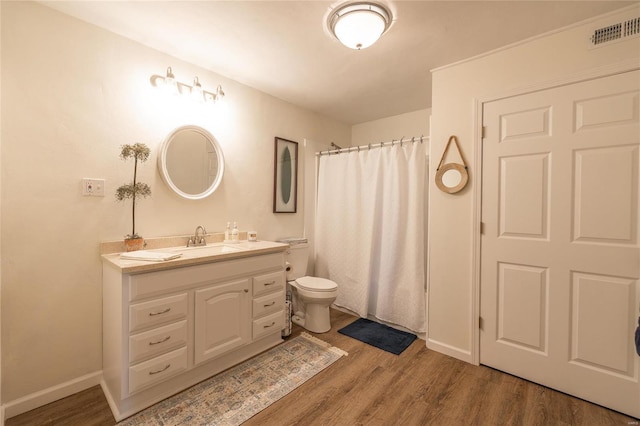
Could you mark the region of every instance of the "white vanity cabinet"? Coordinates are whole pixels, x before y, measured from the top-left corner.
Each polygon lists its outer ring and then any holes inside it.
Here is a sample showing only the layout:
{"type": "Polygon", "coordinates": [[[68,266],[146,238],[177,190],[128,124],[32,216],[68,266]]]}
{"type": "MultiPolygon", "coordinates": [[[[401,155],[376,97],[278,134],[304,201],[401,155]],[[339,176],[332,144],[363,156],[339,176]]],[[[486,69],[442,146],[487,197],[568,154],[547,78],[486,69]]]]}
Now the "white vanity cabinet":
{"type": "Polygon", "coordinates": [[[232,256],[214,256],[203,259],[195,257],[177,262],[164,262],[154,265],[147,262],[120,261],[115,255],[103,255],[103,377],[102,386],[115,418],[118,421],[249,358],[281,342],[281,330],[284,325],[285,287],[284,246],[274,243],[270,250],[254,250],[236,253],[232,256]]]}

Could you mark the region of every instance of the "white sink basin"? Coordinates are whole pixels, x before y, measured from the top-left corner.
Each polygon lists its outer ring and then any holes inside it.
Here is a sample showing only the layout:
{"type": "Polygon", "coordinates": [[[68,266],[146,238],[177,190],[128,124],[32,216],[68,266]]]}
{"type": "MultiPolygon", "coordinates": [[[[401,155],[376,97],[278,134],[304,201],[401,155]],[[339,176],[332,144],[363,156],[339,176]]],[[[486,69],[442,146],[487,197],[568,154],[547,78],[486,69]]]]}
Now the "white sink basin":
{"type": "Polygon", "coordinates": [[[180,247],[172,249],[172,252],[179,252],[198,251],[198,254],[203,256],[227,253],[231,253],[244,250],[242,248],[229,245],[219,244],[212,244],[204,246],[180,247]]]}

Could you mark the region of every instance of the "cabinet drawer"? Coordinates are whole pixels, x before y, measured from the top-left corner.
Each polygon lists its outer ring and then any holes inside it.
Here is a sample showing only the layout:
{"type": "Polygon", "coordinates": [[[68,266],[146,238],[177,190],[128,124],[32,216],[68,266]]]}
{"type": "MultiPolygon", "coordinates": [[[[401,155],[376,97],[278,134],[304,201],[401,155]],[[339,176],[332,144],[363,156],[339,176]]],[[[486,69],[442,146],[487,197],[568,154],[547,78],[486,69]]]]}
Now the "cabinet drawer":
{"type": "Polygon", "coordinates": [[[278,291],[280,292],[268,294],[254,299],[253,302],[253,317],[256,318],[264,315],[270,313],[282,310],[284,308],[285,300],[285,296],[284,291],[278,291]]]}
{"type": "Polygon", "coordinates": [[[129,393],[131,394],[146,387],[162,381],[186,369],[187,367],[187,348],[184,347],[131,367],[129,367],[129,393]]]}
{"type": "Polygon", "coordinates": [[[187,339],[187,320],[182,320],[180,322],[153,329],[149,331],[134,335],[129,337],[129,362],[134,363],[140,360],[186,345],[187,339]]]}
{"type": "Polygon", "coordinates": [[[284,309],[262,318],[253,321],[253,339],[255,340],[269,334],[276,333],[280,333],[284,326],[284,309]]]}
{"type": "Polygon", "coordinates": [[[186,318],[188,307],[188,295],[186,293],[173,296],[154,300],[147,302],[131,305],[129,308],[129,331],[132,332],[146,328],[154,325],[186,318]]]}
{"type": "Polygon", "coordinates": [[[258,296],[269,293],[274,292],[280,291],[285,289],[285,275],[284,271],[280,271],[272,273],[254,277],[253,280],[253,297],[258,296]]]}

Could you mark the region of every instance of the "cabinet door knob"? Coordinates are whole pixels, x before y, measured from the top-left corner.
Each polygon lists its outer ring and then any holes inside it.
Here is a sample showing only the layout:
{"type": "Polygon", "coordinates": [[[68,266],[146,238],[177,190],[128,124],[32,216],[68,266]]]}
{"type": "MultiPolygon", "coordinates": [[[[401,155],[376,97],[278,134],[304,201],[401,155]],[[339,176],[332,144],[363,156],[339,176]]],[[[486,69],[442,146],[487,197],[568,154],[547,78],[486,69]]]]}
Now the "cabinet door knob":
{"type": "Polygon", "coordinates": [[[244,289],[244,292],[247,293],[248,293],[249,290],[248,289],[244,289]]]}
{"type": "Polygon", "coordinates": [[[264,286],[268,286],[273,285],[277,282],[275,280],[264,284],[264,286]]]}
{"type": "Polygon", "coordinates": [[[265,308],[268,307],[275,305],[276,302],[274,301],[269,304],[266,304],[262,306],[265,307],[265,308]]]}
{"type": "Polygon", "coordinates": [[[269,325],[264,325],[263,328],[269,328],[275,325],[275,322],[273,322],[269,325]]]}

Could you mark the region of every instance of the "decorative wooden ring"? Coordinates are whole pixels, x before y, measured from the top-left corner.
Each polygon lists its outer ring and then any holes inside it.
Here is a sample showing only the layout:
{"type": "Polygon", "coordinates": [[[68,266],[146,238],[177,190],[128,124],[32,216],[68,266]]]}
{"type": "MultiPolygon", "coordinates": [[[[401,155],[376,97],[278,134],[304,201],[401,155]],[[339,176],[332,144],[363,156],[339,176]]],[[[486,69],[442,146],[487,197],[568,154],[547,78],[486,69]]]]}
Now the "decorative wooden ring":
{"type": "Polygon", "coordinates": [[[463,189],[466,185],[468,181],[468,173],[466,168],[464,165],[456,163],[448,163],[443,165],[437,170],[435,178],[435,182],[438,188],[443,192],[452,194],[458,192],[463,189]],[[456,170],[461,174],[460,182],[454,187],[447,187],[443,182],[443,174],[450,170],[456,170]]]}

